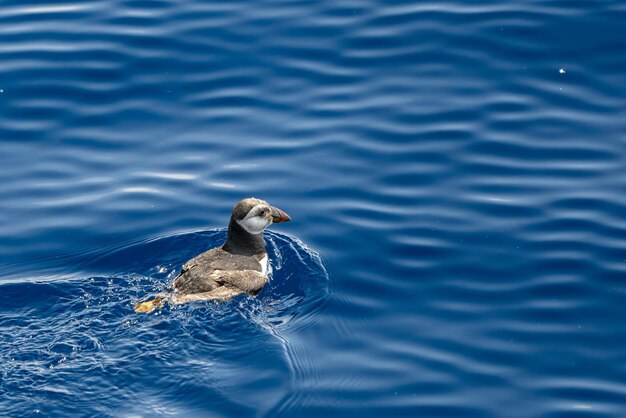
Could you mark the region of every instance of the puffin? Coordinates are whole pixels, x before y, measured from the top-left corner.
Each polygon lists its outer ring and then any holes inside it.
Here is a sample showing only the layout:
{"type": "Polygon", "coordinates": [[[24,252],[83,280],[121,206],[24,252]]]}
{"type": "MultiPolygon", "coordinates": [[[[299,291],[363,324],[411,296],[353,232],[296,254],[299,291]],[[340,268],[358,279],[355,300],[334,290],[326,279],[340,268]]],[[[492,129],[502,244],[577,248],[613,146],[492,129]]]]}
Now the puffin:
{"type": "Polygon", "coordinates": [[[269,262],[263,235],[264,230],[272,224],[290,221],[290,216],[280,209],[270,205],[266,201],[250,197],[237,202],[232,210],[228,227],[227,238],[223,245],[209,250],[196,256],[184,264],[180,272],[169,286],[167,291],[148,301],[137,303],[134,308],[135,312],[149,313],[169,302],[175,304],[180,304],[200,300],[226,300],[241,294],[257,295],[268,281],[269,262]]]}

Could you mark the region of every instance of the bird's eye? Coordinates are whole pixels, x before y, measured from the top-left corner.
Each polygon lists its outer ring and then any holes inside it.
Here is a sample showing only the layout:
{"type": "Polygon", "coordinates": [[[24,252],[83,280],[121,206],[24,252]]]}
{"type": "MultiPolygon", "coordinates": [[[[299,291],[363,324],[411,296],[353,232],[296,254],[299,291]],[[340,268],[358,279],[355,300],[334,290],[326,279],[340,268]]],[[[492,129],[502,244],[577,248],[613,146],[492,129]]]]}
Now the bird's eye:
{"type": "Polygon", "coordinates": [[[259,216],[264,216],[266,214],[266,210],[265,209],[262,209],[261,211],[260,209],[259,216]]]}

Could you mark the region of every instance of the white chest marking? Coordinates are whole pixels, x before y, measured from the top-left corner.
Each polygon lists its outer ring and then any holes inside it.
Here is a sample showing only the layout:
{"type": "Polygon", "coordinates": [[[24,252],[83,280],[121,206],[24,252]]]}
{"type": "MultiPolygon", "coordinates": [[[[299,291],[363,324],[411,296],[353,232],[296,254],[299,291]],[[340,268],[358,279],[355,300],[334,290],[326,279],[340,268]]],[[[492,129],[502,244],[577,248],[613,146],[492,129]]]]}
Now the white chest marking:
{"type": "Polygon", "coordinates": [[[261,266],[261,271],[263,275],[267,274],[268,268],[268,257],[266,254],[259,262],[261,266]]]}

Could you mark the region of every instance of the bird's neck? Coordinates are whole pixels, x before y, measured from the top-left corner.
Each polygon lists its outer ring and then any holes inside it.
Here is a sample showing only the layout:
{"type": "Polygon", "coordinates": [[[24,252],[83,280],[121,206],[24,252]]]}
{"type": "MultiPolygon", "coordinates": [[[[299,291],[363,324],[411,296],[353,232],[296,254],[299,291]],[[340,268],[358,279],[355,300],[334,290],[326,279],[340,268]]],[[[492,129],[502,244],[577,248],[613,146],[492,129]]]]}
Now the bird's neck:
{"type": "Polygon", "coordinates": [[[255,234],[251,234],[246,231],[231,217],[228,229],[227,241],[223,244],[222,249],[232,254],[249,255],[259,254],[265,252],[265,243],[263,237],[263,233],[255,234]]]}

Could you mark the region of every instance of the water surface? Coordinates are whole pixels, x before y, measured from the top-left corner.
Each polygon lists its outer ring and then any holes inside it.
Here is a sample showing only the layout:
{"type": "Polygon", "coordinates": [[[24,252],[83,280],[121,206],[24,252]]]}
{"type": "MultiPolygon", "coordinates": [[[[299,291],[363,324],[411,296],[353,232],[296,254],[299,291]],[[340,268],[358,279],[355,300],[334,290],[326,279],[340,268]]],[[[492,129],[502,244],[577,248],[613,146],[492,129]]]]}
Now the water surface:
{"type": "Polygon", "coordinates": [[[228,416],[585,417],[626,416],[626,286],[626,170],[626,9],[621,1],[571,2],[550,1],[502,2],[250,1],[226,2],[139,0],[53,2],[28,0],[0,3],[0,405],[8,416],[228,416]],[[262,198],[290,213],[294,222],[274,226],[266,237],[273,269],[271,283],[256,297],[243,297],[224,304],[202,303],[166,308],[153,315],[134,315],[133,302],[164,289],[187,259],[222,242],[232,204],[247,195],[262,198]]]}

